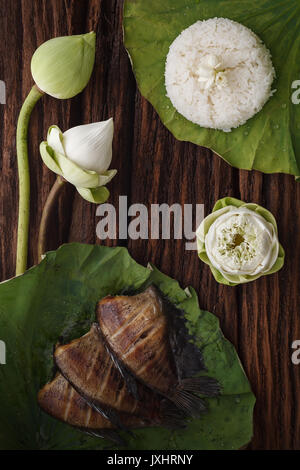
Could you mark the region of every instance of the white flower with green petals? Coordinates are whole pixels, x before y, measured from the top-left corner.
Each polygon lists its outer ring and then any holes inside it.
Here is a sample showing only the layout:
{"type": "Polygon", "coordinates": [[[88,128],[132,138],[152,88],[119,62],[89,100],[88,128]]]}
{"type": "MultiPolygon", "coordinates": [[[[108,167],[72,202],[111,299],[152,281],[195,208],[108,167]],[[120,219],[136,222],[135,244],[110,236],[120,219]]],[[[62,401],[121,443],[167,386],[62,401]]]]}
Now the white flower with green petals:
{"type": "Polygon", "coordinates": [[[248,204],[233,198],[224,198],[217,202],[211,214],[203,220],[196,233],[198,248],[198,252],[200,259],[209,265],[216,280],[221,283],[229,285],[235,285],[248,282],[256,279],[263,275],[277,272],[284,264],[284,251],[278,240],[277,225],[273,215],[261,206],[252,203],[248,204]]]}
{"type": "Polygon", "coordinates": [[[72,128],[63,133],[57,126],[51,126],[48,131],[47,140],[41,143],[40,148],[41,157],[48,168],[75,186],[80,195],[89,202],[98,203],[103,203],[109,198],[109,192],[105,185],[110,182],[117,172],[116,170],[109,170],[112,158],[112,142],[114,130],[113,120],[112,118],[106,121],[83,125],[72,128]]]}

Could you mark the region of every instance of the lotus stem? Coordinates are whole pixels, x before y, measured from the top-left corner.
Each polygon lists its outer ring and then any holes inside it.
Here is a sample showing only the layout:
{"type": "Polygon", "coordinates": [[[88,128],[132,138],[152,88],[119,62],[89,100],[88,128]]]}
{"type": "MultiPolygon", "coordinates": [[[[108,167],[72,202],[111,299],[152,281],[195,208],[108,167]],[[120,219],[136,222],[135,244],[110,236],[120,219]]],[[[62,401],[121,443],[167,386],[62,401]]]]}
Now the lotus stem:
{"type": "Polygon", "coordinates": [[[27,141],[28,127],[31,115],[32,112],[37,102],[44,94],[36,85],[34,85],[24,102],[19,115],[17,127],[16,145],[18,166],[19,186],[19,208],[18,223],[17,244],[16,267],[16,275],[23,274],[27,267],[28,245],[29,222],[30,212],[30,179],[28,155],[28,146],[27,141]]]}
{"type": "Polygon", "coordinates": [[[48,222],[59,196],[62,188],[66,182],[66,180],[60,176],[58,176],[48,196],[43,210],[42,215],[39,232],[38,243],[38,260],[40,261],[43,255],[46,251],[47,235],[48,222]]]}

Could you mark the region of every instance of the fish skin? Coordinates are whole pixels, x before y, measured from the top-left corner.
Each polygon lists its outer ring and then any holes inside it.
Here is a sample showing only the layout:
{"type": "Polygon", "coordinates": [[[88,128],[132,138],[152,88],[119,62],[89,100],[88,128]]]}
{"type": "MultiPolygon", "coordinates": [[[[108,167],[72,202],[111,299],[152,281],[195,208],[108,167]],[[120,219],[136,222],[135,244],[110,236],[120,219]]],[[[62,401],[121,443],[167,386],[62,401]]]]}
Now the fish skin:
{"type": "Polygon", "coordinates": [[[167,395],[178,382],[175,364],[172,358],[172,353],[168,337],[167,317],[162,314],[163,305],[155,290],[151,287],[142,293],[134,296],[126,296],[106,297],[97,304],[97,319],[103,334],[110,347],[116,355],[139,379],[159,392],[167,395]]]}
{"type": "Polygon", "coordinates": [[[207,377],[199,377],[193,378],[184,372],[184,362],[181,356],[184,354],[190,370],[193,374],[198,371],[205,370],[200,351],[189,342],[190,338],[180,311],[169,312],[170,305],[162,298],[154,286],[150,286],[143,293],[132,296],[107,296],[98,303],[96,309],[96,316],[103,335],[115,357],[140,381],[174,402],[181,409],[186,411],[188,415],[197,416],[206,409],[205,403],[194,393],[202,393],[211,396],[218,396],[220,389],[219,385],[214,379],[207,377]],[[193,370],[192,361],[197,365],[197,371],[193,370]],[[194,357],[195,361],[188,360],[191,353],[194,357]],[[178,321],[173,321],[174,314],[178,321]],[[169,319],[171,313],[173,317],[169,319]],[[179,328],[180,332],[175,331],[179,328]]]}
{"type": "Polygon", "coordinates": [[[114,422],[118,426],[122,428],[122,424],[119,420],[119,412],[134,414],[148,420],[153,425],[167,424],[168,409],[162,397],[140,383],[137,386],[138,394],[142,401],[137,400],[129,391],[121,373],[114,363],[97,324],[93,324],[89,332],[81,338],[77,339],[66,345],[59,346],[55,349],[54,358],[56,365],[61,373],[87,402],[92,407],[114,422]]]}
{"type": "MultiPolygon", "coordinates": [[[[111,432],[116,428],[113,424],[99,413],[88,405],[86,401],[82,398],[64,377],[59,372],[55,378],[41,389],[38,394],[38,403],[42,410],[53,417],[74,427],[99,437],[108,438],[118,443],[122,442],[117,433],[111,432]]],[[[135,428],[144,427],[150,424],[146,422],[148,421],[134,415],[122,413],[120,419],[124,425],[129,428],[135,428]]]]}
{"type": "Polygon", "coordinates": [[[138,378],[159,392],[168,395],[177,384],[178,380],[169,340],[167,316],[163,314],[163,306],[162,301],[155,289],[151,287],[142,293],[131,297],[126,296],[106,297],[97,304],[97,319],[105,339],[114,352],[138,378]]]}

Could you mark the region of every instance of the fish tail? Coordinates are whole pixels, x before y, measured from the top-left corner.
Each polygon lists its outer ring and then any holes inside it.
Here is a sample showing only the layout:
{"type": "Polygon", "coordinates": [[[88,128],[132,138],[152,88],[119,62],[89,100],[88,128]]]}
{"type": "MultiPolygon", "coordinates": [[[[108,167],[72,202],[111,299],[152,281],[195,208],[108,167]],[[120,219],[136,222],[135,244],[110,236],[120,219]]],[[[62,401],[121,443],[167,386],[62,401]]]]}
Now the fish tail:
{"type": "Polygon", "coordinates": [[[188,392],[197,393],[210,397],[215,397],[219,395],[221,390],[221,386],[217,380],[211,377],[203,376],[199,377],[185,379],[181,382],[181,386],[188,392]]]}
{"type": "Polygon", "coordinates": [[[203,399],[195,394],[204,395],[210,397],[215,397],[219,395],[221,390],[220,384],[215,379],[210,377],[203,376],[201,377],[197,377],[185,379],[180,382],[176,388],[171,398],[178,408],[191,416],[197,417],[202,413],[206,411],[206,405],[203,399]]]}

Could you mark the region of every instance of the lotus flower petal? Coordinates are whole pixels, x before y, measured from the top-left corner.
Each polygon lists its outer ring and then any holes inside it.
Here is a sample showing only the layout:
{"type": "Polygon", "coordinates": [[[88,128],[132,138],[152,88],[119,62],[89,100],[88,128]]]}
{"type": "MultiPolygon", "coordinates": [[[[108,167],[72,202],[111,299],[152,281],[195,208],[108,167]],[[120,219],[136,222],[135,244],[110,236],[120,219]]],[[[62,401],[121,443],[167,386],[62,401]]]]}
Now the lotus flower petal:
{"type": "Polygon", "coordinates": [[[114,130],[113,119],[108,119],[110,120],[75,127],[70,129],[63,134],[63,139],[65,151],[68,158],[84,169],[90,170],[100,174],[106,171],[110,166],[112,158],[112,142],[114,130]]]}
{"type": "Polygon", "coordinates": [[[212,213],[205,218],[196,232],[199,258],[204,262],[209,265],[216,280],[222,284],[233,285],[252,281],[266,274],[271,274],[277,271],[284,265],[284,250],[278,241],[276,220],[271,213],[264,208],[256,204],[247,204],[234,198],[223,198],[216,203],[212,213]],[[242,237],[236,245],[232,243],[232,235],[240,234],[243,229],[242,237]]]}
{"type": "Polygon", "coordinates": [[[51,147],[46,143],[48,142],[42,142],[40,145],[40,153],[43,161],[46,166],[52,171],[57,174],[62,176],[62,172],[60,167],[56,161],[55,158],[55,153],[51,147]]]}
{"type": "Polygon", "coordinates": [[[104,186],[111,181],[118,171],[114,169],[108,170],[112,157],[112,142],[114,129],[113,122],[113,118],[106,121],[80,126],[70,129],[63,134],[58,126],[51,126],[48,131],[47,142],[43,142],[40,146],[40,152],[43,160],[47,167],[56,173],[62,176],[69,182],[75,186],[83,198],[91,202],[98,203],[104,202],[109,196],[109,192],[104,186]]]}
{"type": "Polygon", "coordinates": [[[99,186],[103,186],[109,183],[113,178],[116,175],[117,171],[118,170],[113,169],[105,172],[100,175],[99,176],[99,186]]]}
{"type": "Polygon", "coordinates": [[[63,135],[61,131],[58,126],[53,125],[49,128],[47,136],[47,142],[50,147],[56,152],[63,154],[65,154],[65,152],[63,144],[63,135]]]}
{"type": "Polygon", "coordinates": [[[108,199],[110,194],[108,190],[105,186],[101,186],[99,187],[90,189],[88,188],[82,188],[78,187],[76,188],[79,194],[86,200],[93,203],[99,204],[103,203],[108,199]]]}
{"type": "Polygon", "coordinates": [[[63,175],[65,179],[77,187],[78,186],[86,188],[93,188],[99,186],[99,176],[97,173],[85,170],[81,168],[75,163],[70,160],[61,153],[55,152],[55,157],[61,169],[63,175]]]}

